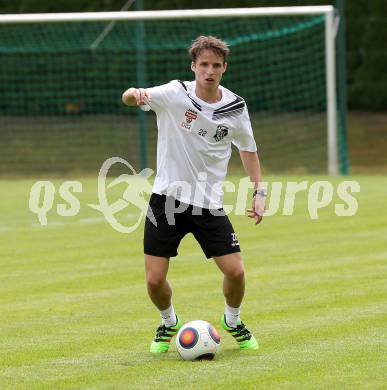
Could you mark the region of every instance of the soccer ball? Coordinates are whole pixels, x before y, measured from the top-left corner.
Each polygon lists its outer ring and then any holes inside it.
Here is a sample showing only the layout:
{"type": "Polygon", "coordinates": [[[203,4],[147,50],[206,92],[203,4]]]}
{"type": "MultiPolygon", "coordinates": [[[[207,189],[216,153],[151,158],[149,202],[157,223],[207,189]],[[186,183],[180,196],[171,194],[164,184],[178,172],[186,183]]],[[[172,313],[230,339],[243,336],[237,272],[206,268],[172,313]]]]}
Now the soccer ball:
{"type": "Polygon", "coordinates": [[[185,360],[193,361],[194,360],[212,360],[220,347],[220,338],[215,328],[208,322],[200,320],[196,320],[184,324],[182,328],[179,331],[176,338],[177,349],[181,357],[185,360]]]}

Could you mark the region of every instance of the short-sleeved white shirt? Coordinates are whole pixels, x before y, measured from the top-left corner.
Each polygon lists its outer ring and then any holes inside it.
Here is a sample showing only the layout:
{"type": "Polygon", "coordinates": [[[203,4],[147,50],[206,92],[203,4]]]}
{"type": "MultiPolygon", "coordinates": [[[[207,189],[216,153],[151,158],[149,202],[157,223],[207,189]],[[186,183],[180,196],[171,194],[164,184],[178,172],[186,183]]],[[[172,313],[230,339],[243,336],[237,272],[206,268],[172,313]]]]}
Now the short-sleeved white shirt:
{"type": "Polygon", "coordinates": [[[173,196],[181,202],[204,208],[221,208],[223,199],[222,183],[226,177],[228,164],[231,154],[231,142],[240,150],[253,152],[257,150],[245,100],[220,85],[222,96],[221,101],[214,103],[207,103],[196,96],[195,92],[196,82],[184,82],[173,80],[167,84],[146,89],[150,97],[149,105],[157,116],[158,135],[157,148],[157,172],[153,188],[154,193],[173,196]]]}

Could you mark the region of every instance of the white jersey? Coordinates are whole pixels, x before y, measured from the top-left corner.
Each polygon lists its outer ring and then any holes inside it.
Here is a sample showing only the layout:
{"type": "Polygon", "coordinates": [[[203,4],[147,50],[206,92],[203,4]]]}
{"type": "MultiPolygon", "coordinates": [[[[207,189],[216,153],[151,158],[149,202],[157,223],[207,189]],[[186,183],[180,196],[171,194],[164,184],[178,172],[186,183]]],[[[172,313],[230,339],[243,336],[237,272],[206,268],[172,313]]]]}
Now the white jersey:
{"type": "Polygon", "coordinates": [[[207,103],[196,96],[195,92],[196,82],[184,82],[173,80],[167,84],[146,89],[150,97],[149,105],[157,116],[158,135],[157,148],[157,173],[153,188],[153,193],[171,195],[182,202],[203,208],[218,209],[222,207],[223,196],[222,183],[226,176],[228,164],[231,154],[231,142],[240,150],[253,152],[257,150],[246,105],[244,100],[227,89],[221,86],[222,98],[218,103],[207,103]]]}

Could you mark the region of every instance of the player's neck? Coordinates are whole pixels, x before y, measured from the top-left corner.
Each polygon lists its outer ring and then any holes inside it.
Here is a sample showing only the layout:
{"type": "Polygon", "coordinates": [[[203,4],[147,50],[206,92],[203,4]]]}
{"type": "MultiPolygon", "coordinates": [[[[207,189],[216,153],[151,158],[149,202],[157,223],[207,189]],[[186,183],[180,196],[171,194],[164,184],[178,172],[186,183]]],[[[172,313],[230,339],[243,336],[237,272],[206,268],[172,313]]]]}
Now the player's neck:
{"type": "Polygon", "coordinates": [[[208,103],[215,103],[219,102],[222,98],[222,94],[221,89],[217,86],[214,88],[204,88],[197,84],[196,83],[195,93],[197,97],[204,101],[208,103]]]}

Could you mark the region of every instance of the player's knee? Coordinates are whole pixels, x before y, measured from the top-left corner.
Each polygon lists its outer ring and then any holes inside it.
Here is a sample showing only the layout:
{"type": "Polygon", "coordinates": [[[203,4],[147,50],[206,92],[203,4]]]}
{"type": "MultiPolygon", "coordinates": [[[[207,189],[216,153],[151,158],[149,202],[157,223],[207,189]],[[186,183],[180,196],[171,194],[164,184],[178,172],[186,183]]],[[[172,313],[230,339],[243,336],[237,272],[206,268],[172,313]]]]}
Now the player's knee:
{"type": "Polygon", "coordinates": [[[233,268],[227,273],[227,277],[236,281],[243,281],[245,276],[244,270],[243,267],[235,267],[237,268],[233,268]]]}
{"type": "Polygon", "coordinates": [[[148,275],[147,278],[147,285],[148,289],[152,290],[152,291],[160,289],[164,284],[165,282],[165,278],[159,275],[148,275]]]}

